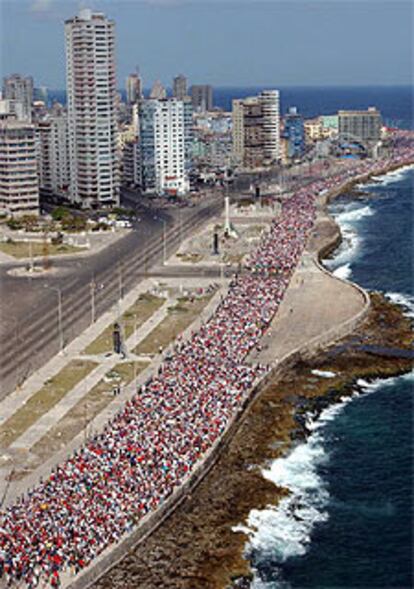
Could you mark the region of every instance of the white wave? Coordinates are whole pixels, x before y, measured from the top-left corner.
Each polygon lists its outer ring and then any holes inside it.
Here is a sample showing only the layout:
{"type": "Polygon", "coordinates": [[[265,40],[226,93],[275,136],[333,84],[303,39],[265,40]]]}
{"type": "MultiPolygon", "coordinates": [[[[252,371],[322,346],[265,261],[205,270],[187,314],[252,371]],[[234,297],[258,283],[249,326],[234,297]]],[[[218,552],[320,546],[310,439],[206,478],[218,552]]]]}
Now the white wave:
{"type": "Polygon", "coordinates": [[[405,374],[387,378],[381,378],[375,379],[371,381],[367,381],[364,379],[357,379],[357,385],[362,388],[364,393],[366,394],[375,392],[380,389],[386,387],[394,386],[397,382],[410,382],[410,383],[414,381],[414,370],[405,374]]]}
{"type": "Polygon", "coordinates": [[[393,292],[385,293],[385,296],[394,303],[404,308],[406,317],[414,318],[414,296],[407,294],[393,292]]]}
{"type": "Polygon", "coordinates": [[[331,378],[337,375],[336,374],[336,373],[329,371],[324,371],[316,369],[315,369],[311,371],[312,374],[318,376],[325,378],[331,378]]]}
{"type": "Polygon", "coordinates": [[[363,206],[355,208],[352,202],[352,208],[350,208],[341,213],[336,217],[336,221],[340,226],[346,224],[353,223],[362,219],[363,218],[374,215],[375,211],[368,205],[363,206]]]}
{"type": "Polygon", "coordinates": [[[402,167],[383,175],[373,177],[373,179],[380,183],[383,187],[393,183],[401,181],[410,170],[414,169],[414,165],[408,165],[402,167]]]}
{"type": "MultiPolygon", "coordinates": [[[[333,258],[324,261],[325,265],[332,271],[339,270],[338,267],[346,265],[357,257],[363,240],[357,231],[357,225],[360,220],[374,214],[373,209],[368,205],[355,207],[355,203],[349,203],[338,212],[333,211],[334,217],[340,228],[342,236],[342,242],[335,254],[333,258]]],[[[350,267],[348,266],[335,275],[341,278],[350,278],[350,267]]]]}
{"type": "Polygon", "coordinates": [[[352,271],[350,263],[347,263],[341,266],[340,266],[333,271],[334,276],[343,280],[349,280],[352,274],[352,271]]]}
{"type": "Polygon", "coordinates": [[[351,399],[346,397],[339,403],[324,410],[316,420],[308,420],[309,429],[313,430],[306,442],[297,446],[290,454],[273,462],[269,468],[262,471],[264,477],[279,486],[288,489],[290,493],[286,498],[282,499],[276,507],[270,506],[263,510],[254,509],[250,512],[246,524],[235,527],[234,531],[244,532],[249,538],[247,552],[260,555],[260,559],[266,559],[268,555],[282,563],[291,557],[305,554],[311,539],[311,535],[315,525],[329,519],[326,509],[329,499],[329,492],[319,472],[319,467],[330,459],[323,446],[323,426],[332,421],[351,399]]]}

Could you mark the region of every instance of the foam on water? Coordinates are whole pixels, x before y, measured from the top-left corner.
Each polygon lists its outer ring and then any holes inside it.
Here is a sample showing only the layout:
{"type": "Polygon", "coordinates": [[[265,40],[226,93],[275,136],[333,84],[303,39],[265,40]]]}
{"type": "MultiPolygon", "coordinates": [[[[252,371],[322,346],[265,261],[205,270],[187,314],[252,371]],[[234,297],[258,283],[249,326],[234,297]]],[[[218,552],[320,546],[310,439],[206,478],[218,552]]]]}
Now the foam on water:
{"type": "MultiPolygon", "coordinates": [[[[386,186],[392,183],[401,181],[404,178],[408,171],[412,170],[414,167],[414,165],[408,165],[402,167],[383,175],[374,177],[373,178],[377,182],[373,185],[376,186],[379,182],[382,186],[386,186]]],[[[365,187],[370,186],[369,184],[365,187]]]]}
{"type": "Polygon", "coordinates": [[[386,297],[394,303],[400,305],[404,310],[406,316],[414,319],[414,296],[407,294],[391,292],[386,293],[386,297]]]}
{"type": "Polygon", "coordinates": [[[365,218],[374,214],[373,209],[368,205],[363,204],[357,207],[354,203],[348,203],[345,205],[341,205],[337,213],[334,212],[335,219],[340,228],[342,236],[342,242],[332,259],[325,260],[324,263],[333,273],[336,276],[343,279],[350,279],[352,272],[351,263],[358,255],[363,241],[357,230],[357,226],[358,222],[365,218]]]}
{"type": "Polygon", "coordinates": [[[319,376],[325,378],[331,378],[335,376],[337,374],[331,371],[324,371],[316,369],[315,369],[310,372],[314,375],[317,376],[319,376]]]}
{"type": "MultiPolygon", "coordinates": [[[[278,486],[288,489],[290,493],[288,497],[282,499],[276,507],[270,506],[264,510],[253,509],[248,516],[247,523],[236,527],[233,531],[241,531],[248,534],[249,540],[246,553],[260,555],[260,559],[265,559],[269,556],[281,564],[291,557],[305,554],[309,545],[313,528],[319,523],[326,521],[328,517],[326,509],[329,499],[329,493],[318,470],[329,458],[324,448],[323,427],[337,415],[351,399],[345,398],[339,403],[324,410],[316,420],[308,419],[309,429],[313,430],[306,442],[297,446],[285,457],[275,460],[268,469],[262,471],[263,476],[278,486]]],[[[253,584],[257,588],[268,585],[253,584]]]]}
{"type": "MultiPolygon", "coordinates": [[[[308,416],[307,427],[312,432],[306,442],[297,446],[285,457],[275,460],[268,469],[262,471],[263,476],[277,485],[289,490],[289,496],[281,500],[277,506],[269,506],[263,510],[254,509],[250,512],[246,524],[240,525],[232,529],[245,533],[249,539],[246,549],[247,556],[254,556],[256,565],[271,560],[275,566],[282,565],[290,558],[304,555],[308,550],[315,526],[327,521],[329,517],[327,508],[330,500],[329,490],[320,472],[320,467],[329,462],[329,455],[324,446],[324,427],[336,418],[346,405],[362,394],[356,390],[352,396],[342,398],[340,402],[325,409],[318,418],[308,416]]],[[[401,376],[379,379],[369,382],[360,378],[357,383],[364,394],[369,394],[385,387],[392,386],[401,380],[414,382],[414,371],[401,376]]],[[[273,570],[273,580],[277,576],[277,581],[267,582],[260,578],[258,570],[253,568],[254,578],[251,589],[289,589],[289,584],[282,578],[282,569],[273,570]]]]}
{"type": "Polygon", "coordinates": [[[333,271],[334,276],[343,280],[349,280],[352,274],[351,263],[347,263],[342,266],[340,266],[333,271]]]}

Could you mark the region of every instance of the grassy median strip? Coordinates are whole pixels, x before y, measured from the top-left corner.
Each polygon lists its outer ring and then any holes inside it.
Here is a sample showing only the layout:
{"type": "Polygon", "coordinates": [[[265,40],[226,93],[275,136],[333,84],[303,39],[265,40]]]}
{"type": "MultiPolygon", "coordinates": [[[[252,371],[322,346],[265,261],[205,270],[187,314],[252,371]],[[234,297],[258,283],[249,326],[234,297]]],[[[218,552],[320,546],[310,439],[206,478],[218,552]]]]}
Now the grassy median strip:
{"type": "MultiPolygon", "coordinates": [[[[152,315],[156,311],[164,304],[165,299],[148,293],[141,294],[133,305],[127,309],[122,316],[121,321],[123,328],[124,339],[128,339],[135,329],[140,328],[152,315]]],[[[85,349],[82,353],[90,355],[99,354],[111,351],[113,347],[112,337],[113,331],[113,325],[111,324],[92,342],[85,349]]]]}
{"type": "MultiPolygon", "coordinates": [[[[41,242],[31,242],[31,248],[29,242],[23,241],[12,241],[10,242],[6,242],[0,243],[0,251],[6,254],[19,259],[21,258],[40,257],[44,255],[44,244],[41,242]]],[[[66,244],[55,244],[47,243],[47,251],[48,255],[57,255],[74,253],[78,253],[86,249],[83,247],[78,247],[66,244]]]]}
{"type": "Polygon", "coordinates": [[[84,429],[87,424],[92,420],[113,400],[114,396],[113,390],[115,384],[120,384],[121,388],[129,383],[145,369],[149,363],[137,361],[139,362],[126,362],[117,364],[111,371],[107,373],[106,377],[99,382],[54,426],[32,447],[31,451],[37,455],[39,464],[47,459],[56,452],[60,450],[65,446],[84,429]]]}
{"type": "Polygon", "coordinates": [[[179,299],[177,305],[169,308],[168,315],[138,344],[134,350],[135,355],[149,355],[159,353],[160,347],[164,349],[195,320],[214,295],[214,292],[202,297],[196,298],[183,297],[179,299]]]}
{"type": "Polygon", "coordinates": [[[6,447],[10,445],[42,416],[50,410],[56,404],[97,366],[95,362],[84,360],[72,360],[57,374],[46,382],[41,389],[37,392],[0,427],[0,447],[6,447]]]}

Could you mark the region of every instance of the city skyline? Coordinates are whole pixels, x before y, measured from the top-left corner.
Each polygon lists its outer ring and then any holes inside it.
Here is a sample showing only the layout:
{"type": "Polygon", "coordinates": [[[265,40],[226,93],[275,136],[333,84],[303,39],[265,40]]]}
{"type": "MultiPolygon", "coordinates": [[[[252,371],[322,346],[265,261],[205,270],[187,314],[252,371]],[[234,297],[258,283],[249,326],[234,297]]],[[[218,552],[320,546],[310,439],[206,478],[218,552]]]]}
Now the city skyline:
{"type": "Polygon", "coordinates": [[[146,89],[158,78],[170,87],[174,76],[182,72],[192,84],[208,83],[217,86],[331,86],[410,85],[412,76],[411,2],[375,2],[367,0],[345,3],[337,1],[296,0],[292,2],[236,0],[219,3],[213,0],[164,1],[124,1],[92,0],[83,3],[73,0],[1,0],[2,44],[1,76],[16,72],[34,76],[36,84],[58,89],[65,88],[65,63],[62,31],[64,20],[77,13],[80,4],[105,13],[116,22],[117,46],[116,56],[118,73],[117,88],[124,88],[126,76],[139,64],[146,89]]]}

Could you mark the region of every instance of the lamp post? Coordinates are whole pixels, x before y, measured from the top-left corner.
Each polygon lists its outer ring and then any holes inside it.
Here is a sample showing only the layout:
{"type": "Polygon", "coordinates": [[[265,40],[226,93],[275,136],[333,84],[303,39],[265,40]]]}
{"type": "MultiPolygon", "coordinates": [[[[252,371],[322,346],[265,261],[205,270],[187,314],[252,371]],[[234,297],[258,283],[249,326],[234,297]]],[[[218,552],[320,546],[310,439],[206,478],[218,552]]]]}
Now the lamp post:
{"type": "Polygon", "coordinates": [[[92,279],[90,283],[91,304],[91,323],[92,325],[95,321],[95,297],[96,283],[94,279],[92,279]]]}
{"type": "Polygon", "coordinates": [[[158,220],[162,222],[163,226],[163,265],[167,264],[166,263],[167,256],[166,237],[166,220],[160,217],[156,216],[154,216],[154,220],[158,220]]]}
{"type": "Polygon", "coordinates": [[[62,294],[61,289],[60,287],[56,287],[50,286],[45,285],[45,288],[49,288],[57,293],[58,297],[58,321],[59,343],[59,351],[63,353],[64,345],[63,331],[62,320],[62,294]]]}

